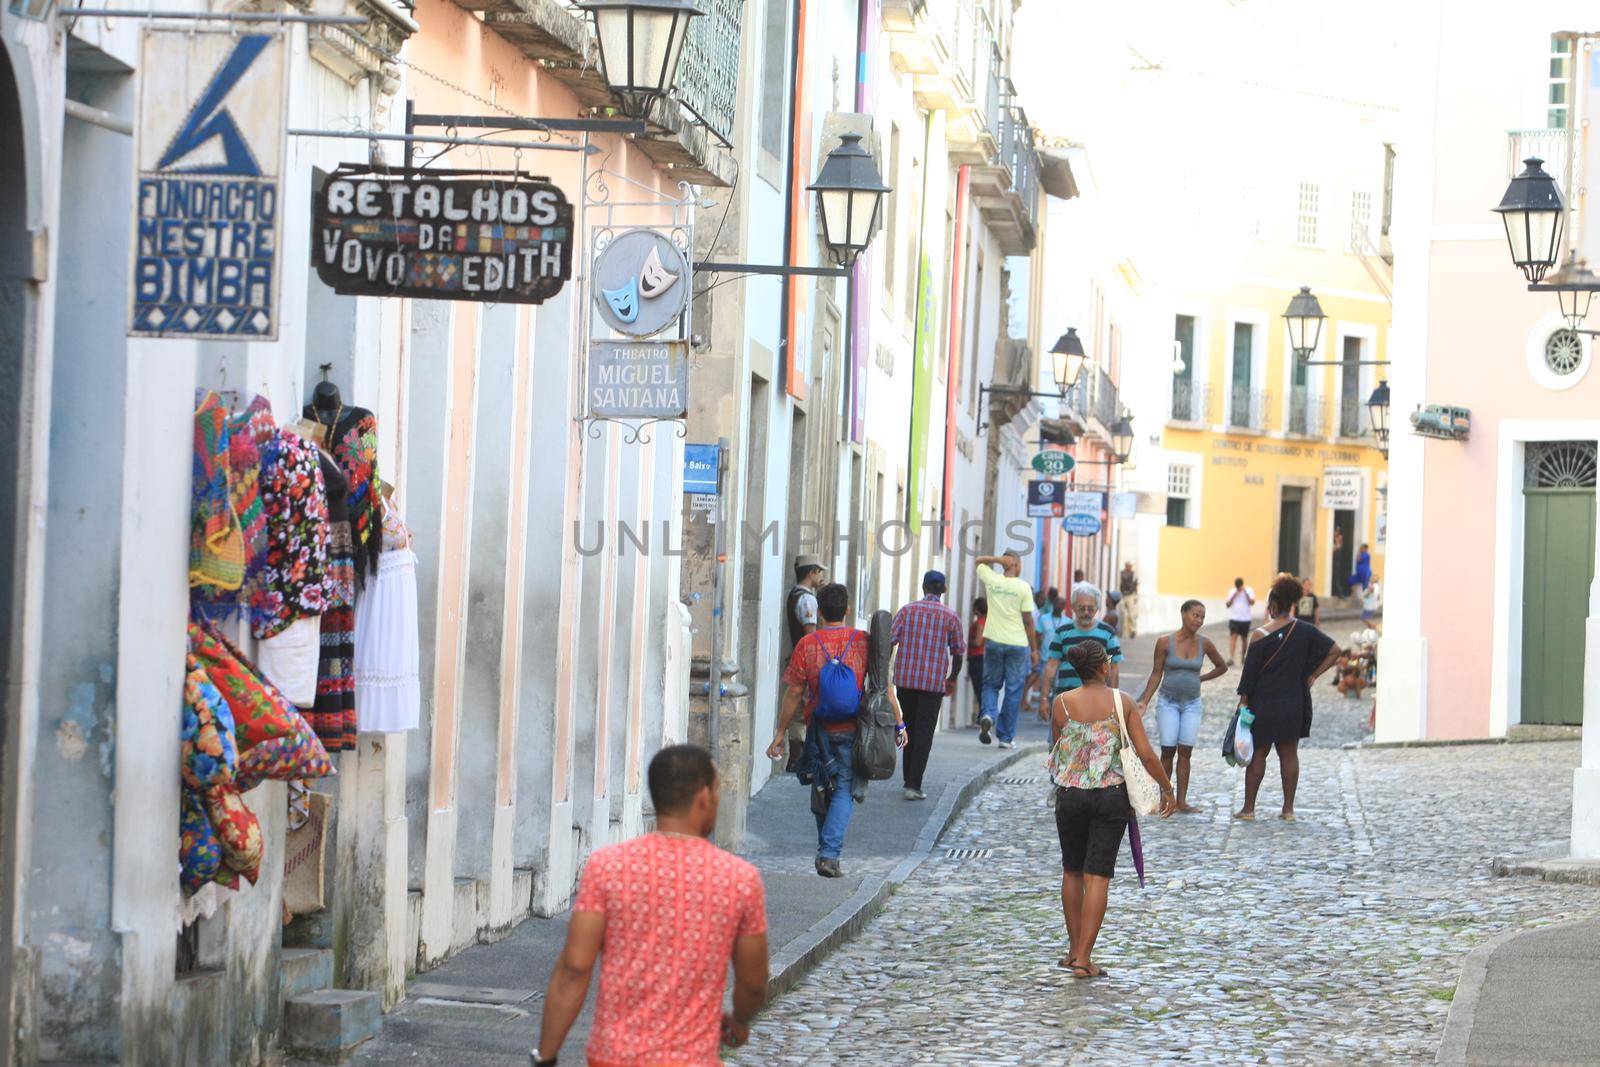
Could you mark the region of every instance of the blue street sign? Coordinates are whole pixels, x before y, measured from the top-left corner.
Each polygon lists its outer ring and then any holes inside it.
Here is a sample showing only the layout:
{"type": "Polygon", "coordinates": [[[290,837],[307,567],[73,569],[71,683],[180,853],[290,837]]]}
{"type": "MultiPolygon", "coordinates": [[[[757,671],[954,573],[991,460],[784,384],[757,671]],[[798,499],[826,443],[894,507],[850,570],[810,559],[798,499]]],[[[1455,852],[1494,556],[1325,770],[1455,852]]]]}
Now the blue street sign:
{"type": "Polygon", "coordinates": [[[684,477],[683,491],[687,494],[716,494],[718,490],[718,457],[716,444],[686,444],[684,456],[684,477]]]}
{"type": "Polygon", "coordinates": [[[1065,516],[1062,521],[1063,528],[1070,534],[1078,536],[1092,536],[1099,533],[1101,529],[1101,522],[1098,515],[1084,512],[1074,512],[1065,516]]]}

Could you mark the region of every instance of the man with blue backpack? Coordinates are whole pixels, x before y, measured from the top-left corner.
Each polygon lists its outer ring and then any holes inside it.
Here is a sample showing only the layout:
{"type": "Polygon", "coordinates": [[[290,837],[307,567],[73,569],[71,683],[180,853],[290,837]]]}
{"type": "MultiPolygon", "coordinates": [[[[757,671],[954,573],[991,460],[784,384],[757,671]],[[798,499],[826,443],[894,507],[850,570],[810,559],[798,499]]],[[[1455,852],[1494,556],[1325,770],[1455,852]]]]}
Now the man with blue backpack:
{"type": "Polygon", "coordinates": [[[814,778],[812,808],[818,827],[817,873],[824,877],[841,877],[840,855],[854,805],[854,753],[861,700],[869,663],[869,633],[844,624],[850,600],[845,585],[831,582],[816,593],[821,624],[797,643],[783,676],[786,689],[774,738],[766,753],[772,759],[783,758],[789,724],[803,711],[814,778]]]}

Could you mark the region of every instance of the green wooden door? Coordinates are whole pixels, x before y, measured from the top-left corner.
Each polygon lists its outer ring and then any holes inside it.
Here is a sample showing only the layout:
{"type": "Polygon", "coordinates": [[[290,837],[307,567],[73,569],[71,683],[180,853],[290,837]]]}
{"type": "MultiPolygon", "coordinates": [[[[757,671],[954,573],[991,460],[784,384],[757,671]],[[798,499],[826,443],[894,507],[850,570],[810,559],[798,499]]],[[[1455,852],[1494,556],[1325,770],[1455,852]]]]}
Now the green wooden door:
{"type": "Polygon", "coordinates": [[[1582,725],[1585,631],[1590,586],[1594,572],[1596,509],[1595,488],[1531,488],[1525,489],[1525,541],[1524,556],[1521,720],[1527,723],[1582,725]]]}

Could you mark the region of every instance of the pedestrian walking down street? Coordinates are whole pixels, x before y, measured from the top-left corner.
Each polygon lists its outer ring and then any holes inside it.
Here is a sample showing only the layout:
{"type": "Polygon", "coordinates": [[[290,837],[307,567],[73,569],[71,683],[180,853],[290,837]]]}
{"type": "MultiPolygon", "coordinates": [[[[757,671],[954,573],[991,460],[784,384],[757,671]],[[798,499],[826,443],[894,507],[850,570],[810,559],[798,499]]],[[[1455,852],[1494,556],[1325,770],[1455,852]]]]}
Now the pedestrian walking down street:
{"type": "Polygon", "coordinates": [[[1043,688],[1042,658],[1050,646],[1056,629],[1066,621],[1059,595],[1053,587],[1034,595],[1034,622],[1041,662],[1031,664],[1024,686],[1023,708],[1036,707],[1042,720],[1046,713],[1047,696],[1043,688]]]}
{"type": "Polygon", "coordinates": [[[942,602],[948,581],[941,571],[929,570],[922,579],[923,599],[902,606],[892,620],[892,642],[895,648],[893,680],[909,735],[902,761],[904,795],[907,800],[926,800],[922,784],[944,698],[955,695],[966,648],[959,616],[942,602]]]}
{"type": "MultiPolygon", "coordinates": [[[[825,877],[842,877],[840,858],[854,803],[854,747],[857,730],[857,716],[869,662],[869,633],[844,624],[850,598],[844,585],[831,582],[816,593],[821,621],[818,630],[804,637],[796,647],[783,676],[787,687],[774,737],[766,752],[772,760],[783,757],[789,725],[802,713],[806,728],[802,764],[812,779],[811,805],[818,831],[817,873],[825,877]]],[[[905,734],[901,712],[895,703],[896,718],[900,725],[899,741],[903,746],[905,734]]]]}
{"type": "Polygon", "coordinates": [[[1029,669],[1040,664],[1040,650],[1033,615],[1033,591],[1026,581],[1020,578],[1021,561],[1017,554],[1009,552],[997,557],[983,556],[977,560],[977,575],[985,588],[988,607],[984,629],[985,657],[979,739],[982,744],[991,744],[991,732],[1003,748],[1014,748],[1014,737],[1029,669]],[[992,569],[996,564],[1003,569],[1000,573],[992,569]]]}
{"type": "Polygon", "coordinates": [[[1100,590],[1090,583],[1081,582],[1071,590],[1072,619],[1068,624],[1058,627],[1048,652],[1045,670],[1045,687],[1052,697],[1078,688],[1083,683],[1067,655],[1079,643],[1090,642],[1100,645],[1107,656],[1107,685],[1116,686],[1119,680],[1123,651],[1117,635],[1102,622],[1097,621],[1101,600],[1100,590]]]}
{"type": "Polygon", "coordinates": [[[1130,639],[1137,636],[1139,580],[1131,562],[1127,561],[1120,572],[1118,585],[1122,598],[1122,611],[1126,634],[1130,639]]]}
{"type": "Polygon", "coordinates": [[[1075,978],[1097,978],[1107,973],[1092,962],[1092,952],[1105,917],[1110,879],[1114,876],[1117,856],[1132,813],[1123,773],[1124,762],[1134,753],[1161,789],[1160,816],[1169,817],[1177,805],[1172,786],[1146,735],[1140,717],[1130,710],[1131,697],[1107,685],[1108,657],[1100,642],[1082,641],[1072,647],[1068,660],[1081,684],[1076,690],[1054,697],[1051,713],[1051,773],[1056,786],[1055,816],[1062,857],[1062,904],[1070,948],[1058,965],[1071,970],[1075,978]],[[1118,702],[1122,703],[1128,736],[1123,736],[1118,721],[1118,702]]]}
{"type": "Polygon", "coordinates": [[[1120,637],[1122,633],[1122,616],[1119,608],[1121,597],[1119,592],[1113,590],[1106,593],[1106,608],[1100,620],[1107,628],[1120,637]]]}
{"type": "MultiPolygon", "coordinates": [[[[788,656],[792,656],[794,649],[806,635],[815,631],[819,621],[816,592],[826,582],[826,571],[817,555],[801,554],[795,557],[794,571],[795,582],[785,599],[785,614],[788,656]]],[[[795,773],[804,752],[804,725],[798,721],[791,726],[789,752],[785,773],[795,773]]]]}
{"type": "Polygon", "coordinates": [[[1348,579],[1349,590],[1352,595],[1359,595],[1364,592],[1373,580],[1370,549],[1368,543],[1360,543],[1354,570],[1348,579]]]}
{"type": "Polygon", "coordinates": [[[1177,812],[1194,813],[1200,810],[1186,802],[1193,752],[1203,715],[1202,683],[1221,677],[1229,669],[1214,643],[1200,634],[1207,611],[1202,601],[1190,599],[1180,608],[1181,626],[1175,633],[1159,638],[1155,647],[1153,668],[1138,703],[1141,713],[1159,686],[1156,714],[1162,766],[1170,777],[1176,768],[1177,812]],[[1212,670],[1202,674],[1206,659],[1212,662],[1212,670]]]}
{"type": "Polygon", "coordinates": [[[975,725],[982,712],[982,691],[985,654],[983,631],[987,609],[987,602],[985,598],[979,597],[973,601],[972,618],[967,637],[967,674],[973,691],[974,707],[972,721],[975,725]]]}
{"type": "Polygon", "coordinates": [[[1227,665],[1232,668],[1237,658],[1235,651],[1236,646],[1242,652],[1248,647],[1255,594],[1253,588],[1246,585],[1242,577],[1238,577],[1225,602],[1229,615],[1229,651],[1227,665]]]}
{"type": "Polygon", "coordinates": [[[600,986],[586,1055],[589,1067],[631,1067],[642,1064],[720,1064],[719,1045],[741,1046],[748,1038],[748,1025],[765,1000],[768,978],[767,923],[762,879],[754,866],[709,842],[716,822],[719,796],[716,770],[708,752],[695,746],[677,745],[660,750],[648,766],[648,785],[658,824],[655,832],[595,851],[586,865],[563,949],[548,985],[534,1067],[552,1067],[585,1000],[596,960],[600,960],[600,986]],[[722,1012],[730,962],[735,977],[732,1012],[722,1012]]]}
{"type": "Polygon", "coordinates": [[[1238,688],[1240,707],[1248,707],[1255,716],[1251,726],[1256,751],[1246,771],[1244,805],[1234,818],[1254,819],[1257,795],[1264,776],[1268,748],[1277,749],[1283,790],[1282,820],[1293,821],[1295,795],[1298,779],[1298,740],[1309,736],[1312,719],[1311,685],[1338,659],[1339,649],[1331,638],[1306,620],[1295,618],[1291,612],[1304,592],[1300,582],[1291,576],[1274,582],[1267,603],[1268,621],[1252,634],[1238,688]]]}

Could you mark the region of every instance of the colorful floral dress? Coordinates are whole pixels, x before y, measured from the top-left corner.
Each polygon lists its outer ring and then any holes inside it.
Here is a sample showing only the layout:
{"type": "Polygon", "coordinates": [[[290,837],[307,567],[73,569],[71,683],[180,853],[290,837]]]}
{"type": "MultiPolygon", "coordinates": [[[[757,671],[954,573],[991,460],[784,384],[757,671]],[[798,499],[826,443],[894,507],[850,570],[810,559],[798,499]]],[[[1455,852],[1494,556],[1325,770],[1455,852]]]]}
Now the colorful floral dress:
{"type": "Polygon", "coordinates": [[[266,525],[266,555],[252,603],[252,629],[257,638],[265,639],[280,633],[297,619],[319,615],[326,609],[329,529],[328,504],[318,448],[290,432],[276,432],[264,452],[261,486],[266,525]]]}
{"type": "Polygon", "coordinates": [[[347,505],[350,519],[358,586],[364,583],[368,574],[375,574],[383,551],[382,506],[379,489],[377,421],[374,415],[361,409],[353,409],[353,418],[335,430],[331,451],[349,481],[347,505]]]}

